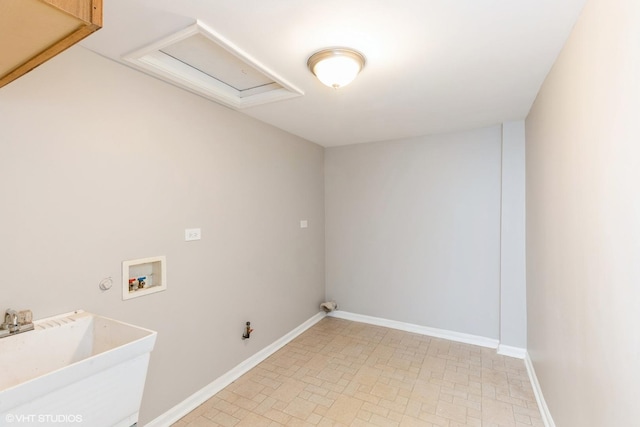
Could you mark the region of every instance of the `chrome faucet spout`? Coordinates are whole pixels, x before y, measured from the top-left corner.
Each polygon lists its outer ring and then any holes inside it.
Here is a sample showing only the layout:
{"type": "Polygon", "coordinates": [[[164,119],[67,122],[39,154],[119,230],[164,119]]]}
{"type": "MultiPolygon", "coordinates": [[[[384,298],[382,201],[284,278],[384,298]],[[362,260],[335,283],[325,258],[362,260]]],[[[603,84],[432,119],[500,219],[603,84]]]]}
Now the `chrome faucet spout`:
{"type": "Polygon", "coordinates": [[[7,309],[6,314],[5,320],[6,322],[11,324],[16,325],[18,324],[18,315],[16,311],[12,309],[7,309]]]}

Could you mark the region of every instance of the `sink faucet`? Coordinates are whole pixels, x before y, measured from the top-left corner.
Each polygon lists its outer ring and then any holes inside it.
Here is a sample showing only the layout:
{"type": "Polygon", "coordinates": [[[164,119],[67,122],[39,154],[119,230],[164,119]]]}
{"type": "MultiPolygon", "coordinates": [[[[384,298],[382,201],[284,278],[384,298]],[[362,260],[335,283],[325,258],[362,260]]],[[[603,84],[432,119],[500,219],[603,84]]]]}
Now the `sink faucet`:
{"type": "Polygon", "coordinates": [[[34,329],[34,326],[32,320],[32,314],[30,310],[25,310],[18,312],[12,309],[6,309],[4,322],[0,326],[0,338],[8,335],[30,331],[34,329]]]}

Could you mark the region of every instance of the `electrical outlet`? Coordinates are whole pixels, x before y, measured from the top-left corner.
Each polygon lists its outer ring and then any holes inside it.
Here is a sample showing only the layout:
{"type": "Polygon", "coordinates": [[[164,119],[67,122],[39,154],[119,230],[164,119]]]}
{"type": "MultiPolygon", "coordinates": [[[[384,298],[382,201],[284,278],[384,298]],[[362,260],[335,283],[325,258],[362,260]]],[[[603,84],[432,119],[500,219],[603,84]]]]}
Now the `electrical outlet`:
{"type": "Polygon", "coordinates": [[[192,229],[185,229],[185,241],[191,241],[200,240],[201,238],[201,229],[199,228],[196,228],[192,229]]]}

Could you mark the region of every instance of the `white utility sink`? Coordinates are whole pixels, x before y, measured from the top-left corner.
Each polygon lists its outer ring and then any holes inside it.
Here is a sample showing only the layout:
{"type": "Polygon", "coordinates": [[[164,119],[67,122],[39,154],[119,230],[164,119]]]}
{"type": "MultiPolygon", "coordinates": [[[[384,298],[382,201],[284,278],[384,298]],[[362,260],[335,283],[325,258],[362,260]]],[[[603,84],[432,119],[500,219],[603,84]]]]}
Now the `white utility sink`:
{"type": "Polygon", "coordinates": [[[82,425],[100,427],[129,427],[137,422],[150,354],[154,346],[157,333],[153,331],[82,311],[52,317],[34,322],[35,330],[0,339],[0,425],[40,426],[47,425],[82,425]]]}

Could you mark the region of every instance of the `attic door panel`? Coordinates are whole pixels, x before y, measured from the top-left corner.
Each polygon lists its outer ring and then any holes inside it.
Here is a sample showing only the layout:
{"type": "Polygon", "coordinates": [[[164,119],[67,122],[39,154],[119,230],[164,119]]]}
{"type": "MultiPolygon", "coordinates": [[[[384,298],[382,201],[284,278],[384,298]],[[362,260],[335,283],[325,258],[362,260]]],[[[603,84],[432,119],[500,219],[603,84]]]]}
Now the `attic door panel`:
{"type": "Polygon", "coordinates": [[[261,73],[220,46],[212,42],[199,33],[161,49],[162,52],[214,78],[239,91],[244,91],[258,87],[273,84],[273,80],[261,73]]]}

